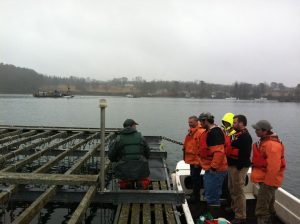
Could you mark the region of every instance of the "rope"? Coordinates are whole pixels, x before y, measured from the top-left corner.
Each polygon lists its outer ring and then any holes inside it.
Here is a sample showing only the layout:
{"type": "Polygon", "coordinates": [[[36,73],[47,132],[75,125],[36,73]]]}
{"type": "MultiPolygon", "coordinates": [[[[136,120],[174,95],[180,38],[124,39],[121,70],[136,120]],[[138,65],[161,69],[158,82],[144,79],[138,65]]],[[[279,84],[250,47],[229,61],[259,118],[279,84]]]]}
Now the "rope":
{"type": "Polygon", "coordinates": [[[161,136],[162,139],[170,142],[175,144],[182,145],[183,145],[183,143],[169,138],[164,136],[161,136]]]}

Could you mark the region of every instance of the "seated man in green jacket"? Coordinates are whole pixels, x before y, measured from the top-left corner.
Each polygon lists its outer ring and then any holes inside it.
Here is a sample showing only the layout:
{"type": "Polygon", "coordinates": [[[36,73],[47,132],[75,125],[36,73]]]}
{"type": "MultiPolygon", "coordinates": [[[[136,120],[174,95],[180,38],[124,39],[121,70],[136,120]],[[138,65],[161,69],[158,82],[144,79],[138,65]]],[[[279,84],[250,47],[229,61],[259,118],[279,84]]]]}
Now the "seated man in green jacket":
{"type": "Polygon", "coordinates": [[[138,125],[134,120],[130,119],[126,119],[123,124],[124,128],[111,143],[109,146],[108,156],[111,162],[114,162],[113,167],[114,173],[116,177],[120,179],[119,184],[121,189],[147,189],[150,183],[149,177],[150,173],[148,161],[150,152],[150,149],[147,143],[141,133],[136,130],[136,125],[138,125]]]}

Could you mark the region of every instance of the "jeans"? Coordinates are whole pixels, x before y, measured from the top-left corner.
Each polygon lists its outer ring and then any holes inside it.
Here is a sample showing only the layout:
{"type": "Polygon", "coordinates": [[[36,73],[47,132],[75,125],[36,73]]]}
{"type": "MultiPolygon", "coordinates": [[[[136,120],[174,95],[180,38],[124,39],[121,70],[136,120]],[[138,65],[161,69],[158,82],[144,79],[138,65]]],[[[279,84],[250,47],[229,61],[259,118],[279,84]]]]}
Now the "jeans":
{"type": "Polygon", "coordinates": [[[227,174],[227,172],[226,171],[220,172],[216,172],[209,170],[205,172],[204,177],[204,187],[205,197],[208,205],[220,205],[220,197],[222,193],[222,187],[224,179],[227,174]]]}

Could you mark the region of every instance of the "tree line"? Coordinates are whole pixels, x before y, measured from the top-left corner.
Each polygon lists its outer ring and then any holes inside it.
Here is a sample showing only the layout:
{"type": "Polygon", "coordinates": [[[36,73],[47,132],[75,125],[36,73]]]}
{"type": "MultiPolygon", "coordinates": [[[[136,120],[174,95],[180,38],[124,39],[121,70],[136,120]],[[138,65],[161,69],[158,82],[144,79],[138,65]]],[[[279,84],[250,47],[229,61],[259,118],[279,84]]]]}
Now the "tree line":
{"type": "Polygon", "coordinates": [[[287,87],[283,84],[274,82],[266,83],[253,84],[241,82],[236,82],[230,85],[208,83],[202,80],[197,80],[188,82],[176,81],[164,81],[160,80],[146,81],[140,76],[130,80],[126,77],[117,78],[107,81],[101,81],[88,78],[80,78],[73,76],[67,78],[63,77],[42,75],[31,69],[18,67],[11,65],[0,63],[0,93],[13,94],[30,94],[39,90],[46,91],[55,91],[53,90],[65,91],[69,88],[73,94],[100,95],[125,95],[130,94],[139,97],[181,97],[204,98],[211,98],[222,99],[227,98],[246,99],[265,98],[283,101],[295,101],[300,102],[300,83],[295,87],[287,87]]]}

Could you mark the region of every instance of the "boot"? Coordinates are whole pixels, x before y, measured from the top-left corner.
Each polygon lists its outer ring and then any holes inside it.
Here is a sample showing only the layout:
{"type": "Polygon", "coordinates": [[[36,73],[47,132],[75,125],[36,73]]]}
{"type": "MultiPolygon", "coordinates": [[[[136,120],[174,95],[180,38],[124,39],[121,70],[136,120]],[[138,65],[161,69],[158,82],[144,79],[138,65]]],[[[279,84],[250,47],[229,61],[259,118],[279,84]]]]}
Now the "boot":
{"type": "Polygon", "coordinates": [[[196,203],[200,203],[200,194],[194,194],[194,192],[188,200],[187,198],[187,202],[191,204],[196,203]]]}
{"type": "Polygon", "coordinates": [[[190,198],[187,200],[189,204],[190,203],[200,203],[200,188],[198,187],[193,187],[193,193],[192,193],[190,198]]]}
{"type": "Polygon", "coordinates": [[[220,205],[210,205],[209,204],[208,209],[210,213],[213,217],[215,219],[219,218],[220,216],[221,210],[220,205]]]}

